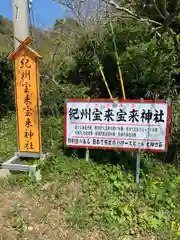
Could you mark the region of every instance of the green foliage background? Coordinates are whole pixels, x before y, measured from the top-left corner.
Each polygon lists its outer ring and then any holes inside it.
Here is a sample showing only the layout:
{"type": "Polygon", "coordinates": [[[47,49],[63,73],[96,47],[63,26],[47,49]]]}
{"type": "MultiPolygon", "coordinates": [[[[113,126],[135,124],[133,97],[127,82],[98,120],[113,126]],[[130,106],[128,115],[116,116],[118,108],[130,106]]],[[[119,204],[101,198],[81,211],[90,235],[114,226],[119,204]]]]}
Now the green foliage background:
{"type": "MultiPolygon", "coordinates": [[[[97,55],[103,67],[104,73],[113,97],[122,98],[115,49],[112,41],[113,37],[108,19],[105,24],[100,22],[91,26],[84,26],[75,20],[66,18],[66,20],[57,20],[54,27],[51,31],[45,32],[41,30],[34,29],[35,41],[38,50],[44,58],[40,63],[41,81],[41,102],[42,100],[41,112],[42,116],[49,116],[58,117],[63,115],[63,107],[65,99],[70,98],[77,98],[96,97],[109,98],[108,93],[99,70],[97,58],[95,56],[97,55]]],[[[153,34],[149,26],[141,22],[129,20],[123,21],[115,17],[113,21],[114,34],[122,72],[123,76],[126,94],[128,99],[138,99],[142,98],[149,99],[171,99],[172,105],[172,128],[169,151],[163,159],[172,162],[179,164],[179,141],[177,137],[180,133],[178,121],[179,107],[178,101],[179,89],[179,56],[172,38],[168,33],[164,32],[160,38],[153,34]]],[[[7,54],[11,51],[12,43],[5,52],[2,47],[0,58],[0,84],[1,116],[5,115],[9,111],[14,110],[12,64],[6,60],[7,54]]],[[[1,17],[1,42],[5,36],[11,37],[12,29],[12,24],[8,20],[1,17]]],[[[2,45],[6,46],[6,40],[2,45]]]]}

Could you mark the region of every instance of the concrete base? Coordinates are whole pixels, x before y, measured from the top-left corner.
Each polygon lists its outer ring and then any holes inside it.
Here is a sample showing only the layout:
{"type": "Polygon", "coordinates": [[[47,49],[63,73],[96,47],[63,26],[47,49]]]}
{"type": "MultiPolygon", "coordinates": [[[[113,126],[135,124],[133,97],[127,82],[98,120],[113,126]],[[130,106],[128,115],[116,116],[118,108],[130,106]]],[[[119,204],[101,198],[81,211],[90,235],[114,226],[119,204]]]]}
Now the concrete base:
{"type": "Polygon", "coordinates": [[[10,175],[10,171],[7,169],[0,169],[0,179],[8,177],[10,175]]]}
{"type": "Polygon", "coordinates": [[[21,153],[17,152],[19,153],[15,153],[15,155],[11,158],[5,162],[1,164],[1,166],[2,170],[18,172],[25,172],[29,173],[30,177],[33,174],[37,181],[41,180],[41,176],[39,167],[37,164],[31,165],[27,165],[20,162],[18,164],[17,161],[21,160],[22,157],[31,158],[39,158],[40,161],[42,161],[49,157],[49,154],[37,154],[25,153],[21,153]]]}

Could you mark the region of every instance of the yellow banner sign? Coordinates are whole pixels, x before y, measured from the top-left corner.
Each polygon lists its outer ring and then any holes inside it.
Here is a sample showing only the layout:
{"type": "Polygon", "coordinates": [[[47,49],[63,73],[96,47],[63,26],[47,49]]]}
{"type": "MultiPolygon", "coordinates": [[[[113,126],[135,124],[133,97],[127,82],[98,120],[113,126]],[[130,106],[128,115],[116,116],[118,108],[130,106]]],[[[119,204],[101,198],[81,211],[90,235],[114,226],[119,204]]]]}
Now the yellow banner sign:
{"type": "Polygon", "coordinates": [[[22,44],[16,51],[14,59],[15,61],[15,92],[16,104],[18,135],[18,146],[20,152],[29,152],[38,153],[42,152],[41,136],[40,123],[40,102],[39,81],[39,77],[37,61],[37,56],[36,52],[22,44]]]}

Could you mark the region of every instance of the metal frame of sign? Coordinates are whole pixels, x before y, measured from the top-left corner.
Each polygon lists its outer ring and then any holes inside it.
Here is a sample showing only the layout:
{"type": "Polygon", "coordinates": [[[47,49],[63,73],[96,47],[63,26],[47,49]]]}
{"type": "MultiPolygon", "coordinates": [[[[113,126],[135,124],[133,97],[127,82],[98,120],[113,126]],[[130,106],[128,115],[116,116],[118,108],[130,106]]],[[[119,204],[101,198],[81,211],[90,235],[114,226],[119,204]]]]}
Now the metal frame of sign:
{"type": "Polygon", "coordinates": [[[36,177],[36,181],[37,181],[41,180],[41,176],[39,166],[38,164],[28,165],[27,165],[20,163],[20,161],[22,157],[27,158],[38,158],[41,162],[50,156],[47,152],[47,154],[40,153],[42,154],[32,153],[26,152],[28,153],[22,152],[16,152],[13,157],[12,157],[8,160],[0,165],[2,169],[7,169],[10,171],[24,172],[28,172],[30,176],[31,175],[34,175],[35,179],[36,177]],[[19,161],[19,163],[16,162],[19,161]]]}
{"type": "Polygon", "coordinates": [[[132,151],[136,151],[146,152],[144,151],[153,152],[166,152],[168,147],[168,141],[170,130],[170,114],[171,110],[170,109],[170,105],[169,101],[161,100],[114,100],[116,101],[109,99],[68,99],[65,101],[64,110],[64,145],[69,148],[82,148],[95,149],[114,150],[132,151]],[[67,103],[69,102],[95,102],[99,103],[103,102],[107,102],[114,103],[112,102],[119,103],[165,103],[168,105],[167,114],[166,130],[165,145],[165,150],[149,149],[130,148],[117,148],[111,147],[97,146],[89,146],[71,145],[66,145],[67,133],[67,103]]]}

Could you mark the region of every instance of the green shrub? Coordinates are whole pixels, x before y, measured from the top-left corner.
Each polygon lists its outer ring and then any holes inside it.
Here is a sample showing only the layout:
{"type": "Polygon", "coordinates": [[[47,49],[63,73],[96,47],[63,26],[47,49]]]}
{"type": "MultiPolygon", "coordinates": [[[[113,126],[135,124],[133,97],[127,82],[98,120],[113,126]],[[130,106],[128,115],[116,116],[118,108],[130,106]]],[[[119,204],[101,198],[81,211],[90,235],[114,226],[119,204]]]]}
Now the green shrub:
{"type": "Polygon", "coordinates": [[[0,55],[0,117],[1,117],[6,114],[7,114],[8,111],[13,110],[15,109],[14,98],[13,79],[13,71],[12,64],[8,62],[7,57],[8,56],[0,55]]]}

